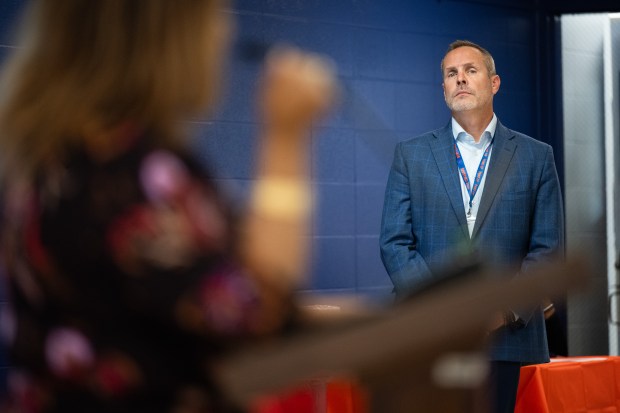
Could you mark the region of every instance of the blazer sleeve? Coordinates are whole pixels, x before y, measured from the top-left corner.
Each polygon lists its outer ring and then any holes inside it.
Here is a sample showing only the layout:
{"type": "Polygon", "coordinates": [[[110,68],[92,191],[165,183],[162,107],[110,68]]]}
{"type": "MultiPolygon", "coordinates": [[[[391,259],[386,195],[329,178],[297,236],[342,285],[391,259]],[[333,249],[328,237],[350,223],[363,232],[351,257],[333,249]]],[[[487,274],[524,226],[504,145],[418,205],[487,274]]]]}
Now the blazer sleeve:
{"type": "Polygon", "coordinates": [[[426,263],[416,248],[416,240],[412,230],[412,222],[410,184],[406,161],[403,152],[403,143],[399,143],[395,150],[394,158],[387,183],[383,209],[380,236],[380,248],[382,261],[392,281],[397,296],[402,294],[422,280],[430,277],[431,273],[426,263]]]}
{"type": "MultiPolygon", "coordinates": [[[[527,254],[522,261],[520,272],[524,273],[538,264],[565,258],[564,242],[565,238],[564,229],[564,215],[561,191],[558,176],[555,166],[552,148],[548,147],[545,155],[544,164],[536,197],[531,225],[529,249],[527,254]]],[[[519,316],[527,323],[531,318],[535,309],[518,309],[519,316]]]]}
{"type": "Polygon", "coordinates": [[[560,259],[564,258],[564,215],[561,191],[553,155],[552,148],[548,146],[545,158],[545,162],[536,196],[533,217],[531,224],[531,232],[529,250],[522,263],[521,271],[525,272],[534,264],[560,259]]]}

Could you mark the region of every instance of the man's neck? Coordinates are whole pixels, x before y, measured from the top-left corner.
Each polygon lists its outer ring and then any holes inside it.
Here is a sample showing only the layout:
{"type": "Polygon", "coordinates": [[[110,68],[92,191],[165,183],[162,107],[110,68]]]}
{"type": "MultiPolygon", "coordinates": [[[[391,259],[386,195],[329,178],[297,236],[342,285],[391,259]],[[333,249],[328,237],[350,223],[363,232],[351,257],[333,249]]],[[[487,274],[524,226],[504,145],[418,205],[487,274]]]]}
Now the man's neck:
{"type": "Polygon", "coordinates": [[[481,113],[471,113],[470,111],[456,112],[452,112],[452,116],[465,131],[474,138],[475,142],[478,143],[487,126],[488,126],[493,117],[493,110],[489,112],[481,113]]]}

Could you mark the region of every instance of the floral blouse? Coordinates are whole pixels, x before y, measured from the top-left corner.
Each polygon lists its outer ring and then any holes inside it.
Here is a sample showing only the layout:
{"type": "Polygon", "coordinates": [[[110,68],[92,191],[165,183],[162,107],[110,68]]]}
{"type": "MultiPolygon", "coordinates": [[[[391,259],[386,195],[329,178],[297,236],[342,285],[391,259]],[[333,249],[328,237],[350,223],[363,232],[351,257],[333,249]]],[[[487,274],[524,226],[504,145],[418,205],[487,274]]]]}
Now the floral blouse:
{"type": "Polygon", "coordinates": [[[44,413],[53,412],[175,412],[234,412],[209,372],[220,355],[261,331],[262,294],[248,271],[240,265],[234,254],[235,236],[229,211],[196,161],[182,152],[153,145],[143,136],[112,160],[96,161],[82,148],[72,150],[61,165],[51,165],[40,171],[33,184],[5,187],[2,223],[2,268],[9,302],[0,319],[0,330],[10,354],[11,367],[8,377],[8,394],[0,408],[4,412],[44,413]]]}

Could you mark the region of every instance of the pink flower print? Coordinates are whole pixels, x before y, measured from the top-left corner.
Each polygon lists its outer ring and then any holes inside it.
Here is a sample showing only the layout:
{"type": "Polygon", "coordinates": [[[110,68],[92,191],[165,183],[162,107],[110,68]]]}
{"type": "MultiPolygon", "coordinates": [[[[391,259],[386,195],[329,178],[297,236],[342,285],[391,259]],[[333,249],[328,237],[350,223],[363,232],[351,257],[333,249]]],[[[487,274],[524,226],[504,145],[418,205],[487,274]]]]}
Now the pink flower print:
{"type": "Polygon", "coordinates": [[[192,224],[183,210],[176,208],[160,208],[155,210],[153,216],[156,221],[157,229],[153,236],[143,242],[140,249],[141,257],[145,262],[152,266],[169,269],[182,268],[192,263],[198,251],[195,241],[192,234],[192,224]]]}
{"type": "Polygon", "coordinates": [[[186,267],[193,260],[198,251],[196,240],[192,232],[192,225],[184,211],[178,208],[152,208],[148,206],[136,206],[115,220],[110,226],[107,233],[107,241],[113,258],[118,265],[130,275],[139,276],[147,274],[149,268],[153,267],[170,269],[186,267]]]}
{"type": "Polygon", "coordinates": [[[196,242],[204,248],[221,251],[228,243],[227,222],[220,207],[215,201],[215,194],[210,199],[205,192],[196,186],[191,190],[185,198],[184,206],[186,211],[188,222],[190,223],[192,232],[196,242]]]}
{"type": "Polygon", "coordinates": [[[166,151],[155,151],[145,157],[142,163],[140,171],[140,180],[147,199],[154,203],[169,202],[177,197],[186,191],[190,183],[190,176],[185,166],[180,159],[171,153],[166,151]]]}
{"type": "Polygon", "coordinates": [[[106,236],[108,245],[112,255],[119,266],[129,273],[135,275],[141,274],[142,268],[141,252],[144,244],[156,234],[157,230],[157,221],[152,210],[142,206],[134,206],[114,221],[108,229],[106,236]]]}
{"type": "Polygon", "coordinates": [[[125,355],[120,353],[114,353],[103,356],[97,364],[95,375],[95,383],[97,390],[106,396],[110,397],[121,396],[126,393],[139,386],[142,381],[142,375],[137,365],[132,359],[125,355]]]}
{"type": "Polygon", "coordinates": [[[217,332],[230,335],[247,333],[252,330],[253,314],[257,311],[258,301],[258,293],[252,283],[232,268],[225,268],[214,274],[207,276],[200,287],[199,298],[207,327],[217,332]]]}
{"type": "Polygon", "coordinates": [[[8,304],[3,306],[0,310],[0,334],[6,344],[11,345],[15,339],[17,330],[17,320],[16,320],[14,311],[8,304]]]}
{"type": "Polygon", "coordinates": [[[45,346],[45,354],[48,366],[55,375],[62,378],[78,378],[95,363],[95,354],[90,342],[84,335],[75,329],[67,328],[57,328],[49,333],[46,339],[45,346]]]}
{"type": "Polygon", "coordinates": [[[29,260],[33,267],[44,274],[52,274],[52,261],[47,250],[41,241],[40,232],[40,212],[33,199],[27,209],[25,226],[24,231],[24,237],[25,249],[28,255],[29,260]]]}
{"type": "Polygon", "coordinates": [[[32,376],[23,371],[17,370],[9,371],[7,378],[7,384],[8,392],[10,396],[9,405],[15,404],[16,411],[23,413],[40,413],[44,411],[49,399],[46,389],[42,388],[39,383],[34,380],[32,376]]]}

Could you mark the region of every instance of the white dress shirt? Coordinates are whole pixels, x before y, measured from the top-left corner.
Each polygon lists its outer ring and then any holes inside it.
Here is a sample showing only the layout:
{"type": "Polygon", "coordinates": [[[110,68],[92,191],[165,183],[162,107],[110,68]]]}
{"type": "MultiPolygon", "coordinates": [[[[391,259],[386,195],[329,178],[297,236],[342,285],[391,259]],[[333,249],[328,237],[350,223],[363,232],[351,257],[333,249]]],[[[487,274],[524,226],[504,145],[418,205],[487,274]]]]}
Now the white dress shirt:
{"type": "MultiPolygon", "coordinates": [[[[455,141],[457,144],[470,180],[470,188],[473,189],[474,180],[481,160],[487,147],[491,145],[493,137],[495,133],[497,122],[497,117],[493,113],[493,118],[483,133],[478,143],[475,142],[474,138],[463,129],[453,117],[452,120],[452,129],[455,141]]],[[[471,214],[467,219],[467,223],[470,237],[472,234],[479,206],[479,202],[482,195],[493,148],[491,147],[486,167],[479,186],[472,203],[471,214]]],[[[469,210],[470,196],[460,173],[459,178],[461,185],[462,197],[466,213],[469,210]]]]}

